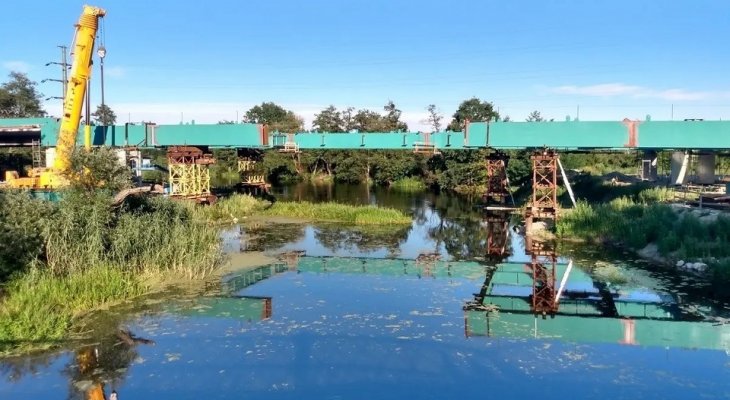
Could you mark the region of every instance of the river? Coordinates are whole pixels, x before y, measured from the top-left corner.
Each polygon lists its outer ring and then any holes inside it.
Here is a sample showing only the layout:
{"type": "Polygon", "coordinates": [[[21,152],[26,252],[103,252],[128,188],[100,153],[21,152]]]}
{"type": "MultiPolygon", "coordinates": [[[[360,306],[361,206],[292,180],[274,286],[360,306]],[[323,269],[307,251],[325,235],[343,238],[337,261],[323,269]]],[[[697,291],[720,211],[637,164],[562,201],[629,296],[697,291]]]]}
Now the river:
{"type": "Polygon", "coordinates": [[[551,256],[534,256],[541,264],[537,270],[514,218],[493,215],[488,221],[469,200],[442,194],[406,194],[361,186],[318,186],[303,184],[274,190],[277,198],[382,205],[401,209],[413,215],[412,225],[386,232],[328,224],[250,224],[225,232],[228,252],[261,251],[288,256],[273,264],[225,276],[220,283],[197,295],[155,301],[133,310],[111,312],[122,316],[128,335],[110,334],[95,341],[63,351],[0,361],[0,399],[55,399],[78,398],[115,391],[120,399],[213,399],[236,398],[267,399],[438,399],[474,397],[503,398],[637,398],[647,396],[664,399],[730,398],[730,345],[729,304],[713,298],[710,285],[701,279],[650,265],[629,255],[578,245],[557,247],[554,270],[551,256]],[[557,288],[563,286],[555,315],[534,314],[535,299],[545,301],[540,307],[554,307],[557,288]],[[546,274],[554,279],[554,286],[547,285],[552,296],[535,295],[532,282],[547,283],[546,274]]]}

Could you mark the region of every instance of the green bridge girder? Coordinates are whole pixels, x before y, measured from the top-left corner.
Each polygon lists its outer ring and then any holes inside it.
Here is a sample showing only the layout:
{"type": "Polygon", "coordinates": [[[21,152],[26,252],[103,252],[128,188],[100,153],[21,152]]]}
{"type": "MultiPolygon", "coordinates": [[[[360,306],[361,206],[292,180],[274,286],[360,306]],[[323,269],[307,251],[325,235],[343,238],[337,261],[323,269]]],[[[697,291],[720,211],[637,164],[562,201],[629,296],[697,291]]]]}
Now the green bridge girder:
{"type": "MultiPolygon", "coordinates": [[[[262,126],[255,124],[194,124],[156,125],[142,124],[93,127],[93,145],[150,147],[161,147],[183,145],[229,148],[268,148],[282,146],[292,138],[299,149],[368,149],[413,150],[417,144],[429,144],[440,150],[485,148],[508,149],[540,148],[545,147],[564,150],[587,150],[596,149],[619,150],[631,149],[730,150],[730,121],[645,121],[626,123],[619,121],[566,121],[562,122],[514,122],[470,123],[465,132],[405,133],[298,133],[290,136],[277,134],[262,135],[262,126]],[[635,134],[631,138],[629,125],[633,125],[635,134]]],[[[3,138],[11,135],[4,128],[36,126],[42,146],[56,146],[59,121],[53,118],[31,118],[27,119],[0,119],[0,145],[4,144],[3,138]]],[[[77,143],[83,143],[83,135],[80,130],[77,143]]]]}

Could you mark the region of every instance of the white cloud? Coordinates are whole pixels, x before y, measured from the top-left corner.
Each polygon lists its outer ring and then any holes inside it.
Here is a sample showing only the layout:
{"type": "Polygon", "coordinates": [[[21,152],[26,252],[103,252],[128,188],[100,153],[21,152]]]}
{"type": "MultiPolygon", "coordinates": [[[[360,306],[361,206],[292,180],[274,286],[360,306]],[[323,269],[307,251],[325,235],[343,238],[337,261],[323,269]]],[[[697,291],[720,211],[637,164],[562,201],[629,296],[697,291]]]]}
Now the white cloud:
{"type": "Polygon", "coordinates": [[[28,73],[31,69],[31,65],[27,62],[16,60],[12,60],[10,61],[6,61],[2,62],[2,67],[8,70],[24,73],[28,73]]]}
{"type": "Polygon", "coordinates": [[[551,92],[558,94],[576,95],[602,97],[626,95],[634,95],[643,91],[642,87],[623,84],[621,83],[604,83],[606,84],[601,84],[585,86],[579,86],[569,85],[552,88],[551,92]]]}
{"type": "Polygon", "coordinates": [[[104,73],[105,77],[116,78],[121,78],[125,76],[127,72],[125,68],[120,66],[115,66],[113,67],[105,67],[104,69],[104,73]]]}
{"type": "Polygon", "coordinates": [[[594,97],[607,97],[626,96],[636,98],[650,98],[671,101],[693,101],[726,98],[730,97],[730,92],[696,91],[675,88],[662,90],[654,89],[642,86],[629,85],[622,83],[606,83],[600,84],[583,86],[569,85],[550,88],[549,91],[556,94],[585,96],[594,97]]]}

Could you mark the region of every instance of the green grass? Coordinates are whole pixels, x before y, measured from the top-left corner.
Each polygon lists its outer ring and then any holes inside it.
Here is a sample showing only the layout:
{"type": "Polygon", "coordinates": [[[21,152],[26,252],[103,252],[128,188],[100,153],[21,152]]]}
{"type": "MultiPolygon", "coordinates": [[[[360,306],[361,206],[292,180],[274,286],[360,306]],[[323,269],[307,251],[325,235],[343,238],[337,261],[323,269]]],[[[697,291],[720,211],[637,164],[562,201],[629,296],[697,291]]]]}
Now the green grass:
{"type": "Polygon", "coordinates": [[[232,222],[239,220],[252,214],[256,211],[264,208],[268,203],[247,195],[236,194],[231,196],[221,199],[211,206],[205,207],[194,207],[193,211],[197,220],[212,222],[232,222]]]}
{"type": "Polygon", "coordinates": [[[217,228],[196,221],[192,212],[187,206],[162,198],[138,200],[120,211],[111,209],[111,196],[100,191],[90,192],[67,192],[59,203],[39,203],[24,193],[4,194],[0,200],[0,211],[10,207],[14,213],[0,213],[0,227],[16,227],[11,232],[16,243],[24,243],[25,247],[0,246],[0,260],[19,259],[4,275],[7,279],[0,292],[0,351],[5,352],[20,348],[45,344],[66,338],[79,326],[81,316],[92,311],[158,289],[164,282],[204,278],[223,262],[222,245],[217,228]]]}
{"type": "Polygon", "coordinates": [[[259,212],[260,215],[289,217],[317,221],[340,222],[348,224],[363,225],[410,224],[411,218],[398,210],[373,206],[357,206],[334,203],[285,202],[276,202],[269,208],[259,212]]]}
{"type": "Polygon", "coordinates": [[[143,294],[146,290],[139,279],[116,268],[102,265],[89,268],[82,272],[60,277],[46,270],[34,269],[10,282],[5,288],[7,293],[0,308],[0,344],[0,354],[16,347],[31,344],[35,347],[41,347],[66,338],[72,331],[72,325],[76,318],[92,310],[143,294]]]}
{"type": "Polygon", "coordinates": [[[409,193],[413,193],[425,191],[427,188],[425,183],[421,179],[414,177],[407,177],[397,180],[390,185],[391,188],[398,191],[409,193]]]}
{"type": "Polygon", "coordinates": [[[661,255],[674,259],[693,260],[716,260],[709,262],[720,266],[730,255],[730,217],[722,215],[714,220],[703,221],[694,213],[687,211],[676,211],[668,205],[660,203],[673,197],[671,191],[649,189],[636,196],[643,202],[636,202],[628,198],[620,198],[608,203],[590,205],[584,202],[578,203],[576,207],[563,215],[557,222],[556,229],[558,236],[565,238],[577,238],[589,241],[607,240],[626,245],[636,250],[641,249],[649,244],[656,244],[661,255]]]}

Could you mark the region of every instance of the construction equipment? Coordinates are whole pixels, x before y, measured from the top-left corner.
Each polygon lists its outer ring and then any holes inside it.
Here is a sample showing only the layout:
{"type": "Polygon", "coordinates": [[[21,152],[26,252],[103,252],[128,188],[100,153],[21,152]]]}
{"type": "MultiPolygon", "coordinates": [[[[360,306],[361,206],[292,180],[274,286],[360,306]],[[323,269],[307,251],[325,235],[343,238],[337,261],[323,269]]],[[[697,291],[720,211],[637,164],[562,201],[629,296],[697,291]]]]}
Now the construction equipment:
{"type": "MultiPolygon", "coordinates": [[[[76,25],[76,30],[72,50],[73,62],[63,103],[63,110],[56,150],[56,156],[52,166],[48,168],[36,166],[30,170],[28,177],[20,177],[18,171],[7,171],[5,177],[7,188],[22,188],[40,190],[51,190],[61,188],[70,184],[64,175],[70,167],[71,157],[75,147],[80,123],[82,109],[87,92],[92,69],[92,58],[95,40],[99,24],[99,19],[105,16],[105,10],[89,5],[83,7],[83,11],[76,25]]],[[[90,127],[87,120],[86,137],[90,135],[90,127]]]]}

